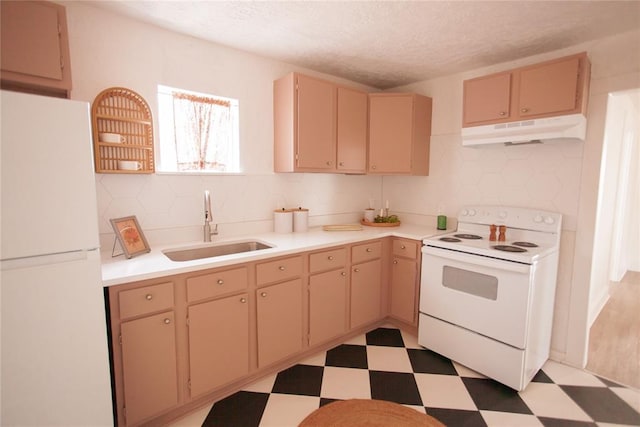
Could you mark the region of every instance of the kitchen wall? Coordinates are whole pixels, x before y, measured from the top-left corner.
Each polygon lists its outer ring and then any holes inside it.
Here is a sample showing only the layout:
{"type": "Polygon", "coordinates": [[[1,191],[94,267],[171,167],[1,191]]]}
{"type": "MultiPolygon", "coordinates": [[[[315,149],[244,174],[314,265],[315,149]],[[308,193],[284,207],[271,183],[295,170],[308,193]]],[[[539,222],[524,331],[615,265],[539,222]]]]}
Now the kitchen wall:
{"type": "Polygon", "coordinates": [[[160,84],[239,99],[240,108],[240,143],[243,174],[219,176],[204,175],[188,176],[162,174],[138,175],[98,174],[96,180],[100,218],[99,223],[103,250],[111,250],[114,239],[109,219],[131,215],[136,215],[151,245],[201,239],[203,219],[203,191],[209,189],[212,195],[212,210],[221,235],[233,235],[272,230],[273,209],[302,206],[310,209],[310,225],[355,220],[372,198],[381,203],[382,177],[323,174],[273,174],[273,108],[272,85],[274,80],[292,71],[298,71],[369,90],[366,86],[181,35],[115,15],[84,2],[65,2],[68,17],[73,83],[72,98],[91,102],[99,92],[108,87],[123,86],[140,93],[147,101],[157,118],[157,85],[160,84]]]}
{"type": "Polygon", "coordinates": [[[113,242],[109,218],[135,214],[151,243],[200,239],[202,220],[202,193],[206,188],[212,192],[214,213],[222,234],[230,235],[271,229],[272,209],[284,206],[303,206],[311,209],[311,224],[356,220],[370,198],[390,201],[392,210],[407,218],[428,220],[440,210],[453,217],[461,205],[471,203],[503,204],[547,209],[563,213],[564,217],[552,347],[555,358],[579,365],[585,342],[596,203],[607,94],[612,91],[640,87],[640,31],[599,40],[550,53],[468,72],[424,81],[397,89],[425,94],[434,99],[431,147],[431,171],[429,177],[378,177],[319,174],[272,174],[272,81],[293,70],[347,83],[339,79],[166,31],[103,11],[85,2],[66,2],[69,25],[74,99],[90,101],[104,88],[114,86],[130,87],[147,99],[156,115],[156,84],[162,84],[240,99],[241,114],[241,146],[244,174],[236,176],[118,175],[96,175],[103,249],[110,250],[113,242]],[[586,50],[592,60],[592,77],[587,142],[505,147],[463,148],[460,143],[462,80],[484,74],[529,64],[586,50]]]}

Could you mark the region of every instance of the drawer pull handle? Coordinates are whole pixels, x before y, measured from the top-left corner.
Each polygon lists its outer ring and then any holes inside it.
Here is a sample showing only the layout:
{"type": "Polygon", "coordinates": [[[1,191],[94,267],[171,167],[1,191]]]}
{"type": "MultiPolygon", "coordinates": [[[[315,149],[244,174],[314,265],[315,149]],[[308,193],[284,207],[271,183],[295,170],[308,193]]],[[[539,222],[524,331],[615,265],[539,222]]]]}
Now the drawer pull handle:
{"type": "Polygon", "coordinates": [[[355,272],[357,273],[361,271],[360,270],[359,268],[355,268],[354,271],[355,272]]]}
{"type": "Polygon", "coordinates": [[[372,249],[370,248],[366,248],[366,252],[370,253],[371,251],[372,253],[372,249]]]}
{"type": "Polygon", "coordinates": [[[267,293],[266,292],[262,292],[261,295],[261,297],[266,297],[267,295],[267,293]]]}
{"type": "Polygon", "coordinates": [[[398,263],[397,259],[396,261],[395,259],[393,262],[394,265],[397,265],[398,263]]]}
{"type": "Polygon", "coordinates": [[[332,256],[328,256],[328,260],[330,261],[334,260],[334,257],[332,256]]]}
{"type": "Polygon", "coordinates": [[[218,279],[217,282],[218,285],[223,285],[224,283],[223,279],[218,279]]]}
{"type": "Polygon", "coordinates": [[[241,304],[242,303],[246,303],[247,301],[247,299],[243,297],[243,298],[240,299],[241,304]]]}
{"type": "Polygon", "coordinates": [[[527,108],[522,108],[521,111],[522,113],[526,113],[530,110],[527,108]]]}
{"type": "Polygon", "coordinates": [[[341,276],[345,277],[346,276],[346,272],[342,271],[344,272],[341,272],[341,276]]]}
{"type": "Polygon", "coordinates": [[[506,116],[506,112],[502,111],[498,113],[500,114],[498,115],[502,116],[506,116]]]}
{"type": "Polygon", "coordinates": [[[285,269],[285,267],[284,266],[280,266],[277,268],[281,271],[284,271],[285,269]]]}
{"type": "Polygon", "coordinates": [[[149,301],[151,301],[153,299],[153,295],[151,294],[146,294],[145,299],[149,301]]]}
{"type": "Polygon", "coordinates": [[[163,320],[164,324],[168,324],[167,325],[171,323],[171,319],[167,318],[166,318],[163,320]]]}
{"type": "Polygon", "coordinates": [[[401,249],[403,250],[407,248],[406,247],[405,245],[401,245],[401,249]]]}

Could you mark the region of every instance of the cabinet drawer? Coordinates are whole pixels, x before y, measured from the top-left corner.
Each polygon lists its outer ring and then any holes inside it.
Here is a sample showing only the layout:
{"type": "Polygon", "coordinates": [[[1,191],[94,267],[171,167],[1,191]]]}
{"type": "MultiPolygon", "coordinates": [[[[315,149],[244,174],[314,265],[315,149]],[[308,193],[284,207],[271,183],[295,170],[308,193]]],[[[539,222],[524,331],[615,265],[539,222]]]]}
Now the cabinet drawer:
{"type": "Polygon", "coordinates": [[[352,264],[354,264],[373,259],[380,258],[382,250],[382,241],[375,241],[364,244],[358,245],[352,247],[352,264]]]}
{"type": "Polygon", "coordinates": [[[393,256],[399,256],[413,259],[417,259],[418,242],[411,241],[407,240],[395,239],[393,241],[393,256]]]}
{"type": "Polygon", "coordinates": [[[346,263],[346,248],[340,248],[338,249],[325,251],[311,254],[309,260],[310,264],[310,273],[333,269],[334,268],[344,267],[346,263]]]}
{"type": "Polygon", "coordinates": [[[187,288],[187,301],[190,302],[196,301],[246,289],[248,285],[248,271],[247,267],[233,269],[216,271],[203,275],[189,278],[186,280],[187,288]]]}
{"type": "Polygon", "coordinates": [[[261,285],[288,279],[302,275],[302,256],[296,256],[294,257],[286,258],[259,264],[256,266],[257,276],[257,285],[261,285]]]}
{"type": "Polygon", "coordinates": [[[155,285],[124,291],[119,293],[119,297],[120,319],[124,319],[157,311],[172,308],[174,304],[173,282],[168,282],[161,284],[155,285]]]}

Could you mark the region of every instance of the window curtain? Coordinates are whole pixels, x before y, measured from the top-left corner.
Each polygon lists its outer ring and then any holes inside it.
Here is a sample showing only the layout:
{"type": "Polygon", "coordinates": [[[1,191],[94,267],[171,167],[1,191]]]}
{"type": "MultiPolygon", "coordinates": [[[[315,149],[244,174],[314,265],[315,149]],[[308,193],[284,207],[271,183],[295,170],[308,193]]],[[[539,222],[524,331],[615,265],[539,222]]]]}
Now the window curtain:
{"type": "Polygon", "coordinates": [[[172,92],[173,99],[175,134],[175,146],[178,169],[182,171],[195,170],[206,170],[225,171],[227,167],[226,161],[231,143],[230,109],[231,103],[225,100],[177,92],[172,92]]]}

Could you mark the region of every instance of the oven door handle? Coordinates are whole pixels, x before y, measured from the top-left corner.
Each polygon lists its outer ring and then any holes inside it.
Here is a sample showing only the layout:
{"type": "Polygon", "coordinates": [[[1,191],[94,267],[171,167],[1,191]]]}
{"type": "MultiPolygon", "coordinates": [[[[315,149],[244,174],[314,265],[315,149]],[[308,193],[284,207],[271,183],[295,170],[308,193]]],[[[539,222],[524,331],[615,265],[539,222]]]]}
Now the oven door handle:
{"type": "MultiPolygon", "coordinates": [[[[424,255],[435,256],[445,260],[455,261],[468,264],[475,265],[482,267],[491,268],[525,274],[529,274],[531,270],[531,265],[506,260],[502,260],[480,255],[470,254],[452,250],[438,248],[430,246],[423,246],[421,250],[424,255]]],[[[426,257],[423,256],[423,262],[426,257]]]]}

